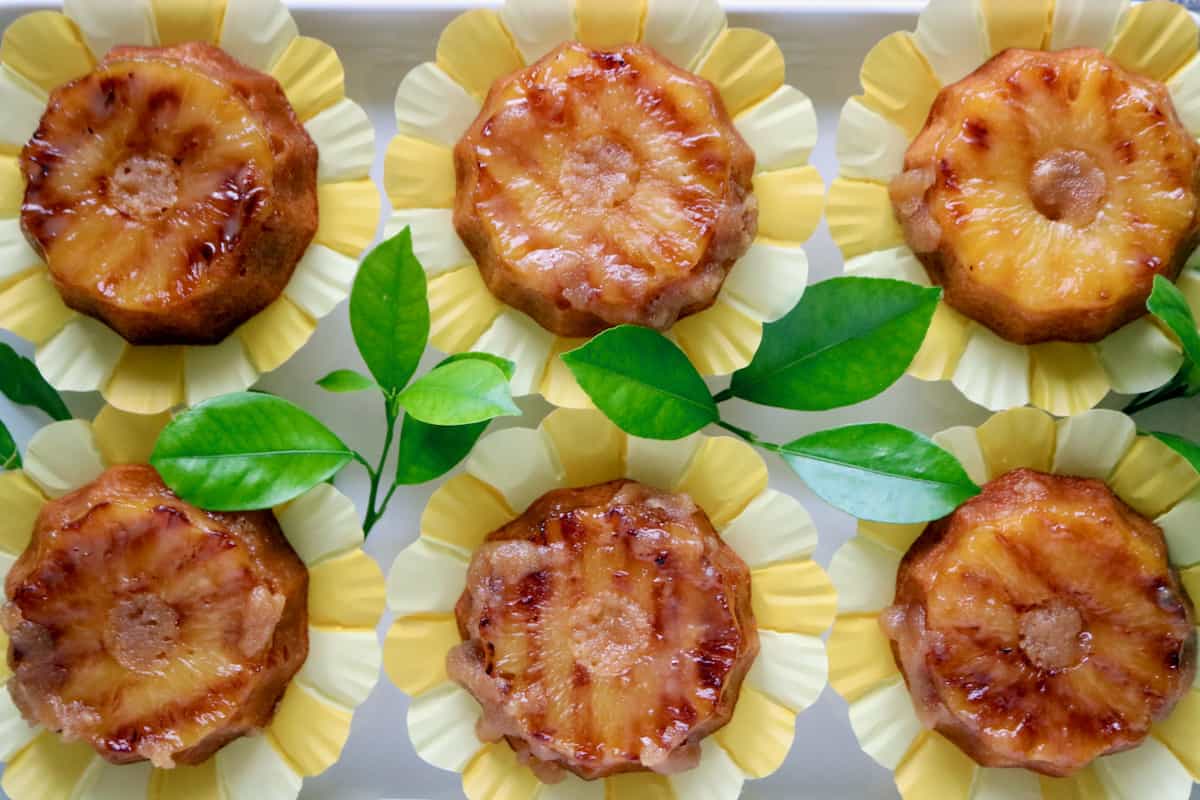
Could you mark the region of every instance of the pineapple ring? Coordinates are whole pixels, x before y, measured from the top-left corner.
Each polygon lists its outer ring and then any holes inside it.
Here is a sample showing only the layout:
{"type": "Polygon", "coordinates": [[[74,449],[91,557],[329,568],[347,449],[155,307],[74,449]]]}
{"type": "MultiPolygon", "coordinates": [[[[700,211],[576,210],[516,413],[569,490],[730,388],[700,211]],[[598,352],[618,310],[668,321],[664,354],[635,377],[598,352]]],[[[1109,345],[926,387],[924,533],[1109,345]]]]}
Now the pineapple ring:
{"type": "Polygon", "coordinates": [[[1136,747],[1190,689],[1195,673],[1195,639],[1192,605],[1168,559],[1162,531],[1122,502],[1103,482],[1017,469],[994,480],[950,517],[930,525],[904,556],[897,578],[895,604],[880,617],[923,723],[945,735],[984,767],[1021,767],[1052,776],[1072,775],[1099,757],[1136,747]]]}
{"type": "Polygon", "coordinates": [[[27,236],[45,260],[67,306],[100,319],[133,344],[215,344],[279,297],[317,230],[317,150],[274,79],[243,66],[215,46],[194,43],[167,48],[115,48],[93,72],[54,91],[36,132],[21,154],[21,166],[28,182],[20,219],[27,236]]]}
{"type": "Polygon", "coordinates": [[[0,619],[10,638],[9,663],[14,673],[8,689],[25,719],[92,746],[105,760],[119,765],[148,759],[158,768],[201,763],[228,742],[267,725],[285,688],[307,658],[307,571],[270,513],[218,514],[201,511],[177,499],[149,466],[111,467],[94,482],[42,507],[29,545],[10,570],[5,585],[8,602],[0,619]]]}
{"type": "Polygon", "coordinates": [[[560,336],[587,337],[616,324],[633,323],[666,330],[680,318],[711,307],[731,267],[747,250],[757,231],[757,204],[751,187],[756,158],[731,121],[718,93],[708,81],[676,68],[645,45],[626,45],[602,52],[568,41],[529,67],[495,83],[477,119],[456,146],[457,185],[454,224],[494,295],[560,336]]]}
{"type": "Polygon", "coordinates": [[[551,491],[533,503],[522,516],[489,535],[473,557],[455,614],[464,643],[450,653],[447,672],[485,707],[478,734],[486,741],[505,737],[545,781],[560,779],[564,768],[588,780],[631,771],[679,772],[699,762],[701,740],[730,721],[744,678],[758,652],[759,642],[750,599],[750,571],[719,537],[706,516],[687,495],[660,492],[633,481],[620,480],[584,488],[551,491]]]}
{"type": "Polygon", "coordinates": [[[953,307],[1015,344],[1034,344],[1049,341],[1096,342],[1145,314],[1145,303],[1157,274],[1175,278],[1196,244],[1200,221],[1200,148],[1180,121],[1165,85],[1126,70],[1095,49],[1052,51],[1007,50],[969,76],[941,90],[924,128],[908,149],[904,171],[891,184],[892,201],[908,242],[953,307]]]}

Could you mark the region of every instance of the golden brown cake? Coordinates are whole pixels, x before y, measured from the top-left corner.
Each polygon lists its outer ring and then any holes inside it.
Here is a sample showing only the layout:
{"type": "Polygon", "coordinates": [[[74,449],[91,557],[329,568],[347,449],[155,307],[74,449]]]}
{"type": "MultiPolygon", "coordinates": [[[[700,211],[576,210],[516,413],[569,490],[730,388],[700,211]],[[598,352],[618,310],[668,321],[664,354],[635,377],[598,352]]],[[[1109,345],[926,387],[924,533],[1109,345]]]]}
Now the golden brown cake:
{"type": "Polygon", "coordinates": [[[544,495],[519,518],[489,535],[472,560],[456,616],[464,642],[448,656],[449,675],[479,700],[484,710],[478,731],[484,741],[505,739],[544,781],[554,781],[566,769],[588,780],[641,769],[670,774],[696,765],[700,741],[730,720],[744,678],[758,652],[758,635],[750,603],[750,574],[744,563],[718,536],[704,513],[686,495],[664,493],[632,481],[620,480],[585,488],[557,490],[544,495]]]}
{"type": "Polygon", "coordinates": [[[212,45],[193,43],[163,48],[114,47],[93,72],[54,91],[38,128],[20,156],[27,186],[20,220],[27,237],[44,259],[67,306],[101,320],[133,344],[206,344],[218,342],[280,295],[317,230],[317,150],[274,78],[246,67],[212,45]]]}
{"type": "Polygon", "coordinates": [[[907,241],[951,306],[1012,342],[1026,345],[1048,341],[1095,342],[1146,313],[1145,304],[1157,274],[1174,279],[1197,243],[1200,147],[1180,121],[1164,84],[1128,71],[1097,50],[1075,49],[1054,52],[1008,49],[964,79],[941,90],[924,128],[908,149],[903,172],[891,185],[892,200],[907,241]]]}
{"type": "Polygon", "coordinates": [[[1068,776],[1102,756],[1136,747],[1191,687],[1196,669],[1193,608],[1169,562],[1161,529],[1127,506],[1101,481],[1049,475],[1022,468],[1000,477],[947,518],[930,525],[905,556],[899,569],[894,607],[884,611],[881,619],[922,721],[947,737],[984,767],[1022,767],[1052,776],[1068,776]]]}
{"type": "Polygon", "coordinates": [[[283,691],[307,657],[307,571],[269,512],[222,514],[204,512],[177,499],[148,465],[109,468],[97,481],[42,508],[30,544],[7,575],[2,623],[11,640],[8,657],[14,675],[7,687],[26,720],[92,746],[104,759],[117,764],[148,760],[160,768],[201,763],[226,743],[266,726],[283,691]]]}
{"type": "Polygon", "coordinates": [[[602,52],[569,41],[534,64],[493,84],[482,110],[455,150],[457,181],[454,223],[493,295],[561,336],[587,336],[623,322],[667,330],[680,318],[712,305],[730,269],[748,248],[757,231],[757,204],[751,189],[755,157],[733,125],[715,88],[707,81],[673,66],[647,46],[633,44],[602,52]]]}

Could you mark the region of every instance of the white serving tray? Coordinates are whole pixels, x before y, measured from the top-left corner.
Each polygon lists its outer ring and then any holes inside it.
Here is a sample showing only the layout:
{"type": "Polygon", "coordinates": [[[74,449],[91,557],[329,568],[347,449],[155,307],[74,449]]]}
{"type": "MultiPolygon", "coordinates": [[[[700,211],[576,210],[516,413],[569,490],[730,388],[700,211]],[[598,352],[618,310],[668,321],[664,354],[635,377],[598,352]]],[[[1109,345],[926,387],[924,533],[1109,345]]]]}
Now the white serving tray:
{"type": "MultiPolygon", "coordinates": [[[[756,27],[776,37],[787,59],[789,82],[813,98],[820,120],[820,140],[812,160],[828,183],[836,174],[835,131],[844,100],[859,92],[858,71],[863,58],[876,41],[895,30],[912,29],[924,0],[726,0],[732,25],[756,27]]],[[[324,39],[337,49],[346,67],[347,95],[367,108],[376,127],[378,152],[374,175],[381,183],[383,151],[394,133],[393,100],[398,83],[410,68],[433,57],[439,32],[461,9],[499,5],[499,0],[289,0],[302,33],[324,39]]],[[[377,689],[356,714],[352,734],[341,761],[322,776],[305,781],[302,799],[375,800],[382,798],[461,799],[459,776],[428,766],[416,756],[408,740],[405,719],[408,699],[382,675],[377,689]]],[[[769,779],[747,782],[743,796],[750,800],[872,799],[897,797],[890,774],[861,752],[849,725],[845,703],[829,688],[819,701],[799,717],[795,745],[784,767],[769,779]]],[[[989,414],[964,399],[949,384],[924,384],[907,377],[882,396],[854,408],[815,414],[785,413],[732,401],[722,408],[729,421],[752,428],[768,439],[786,441],[812,431],[859,422],[888,421],[930,434],[954,425],[981,424],[989,414]]],[[[282,369],[264,378],[258,386],[297,402],[331,426],[348,444],[367,453],[378,452],[383,414],[369,395],[327,395],[313,382],[334,368],[361,367],[343,306],[324,320],[310,343],[282,369]]],[[[419,515],[437,484],[400,489],[387,517],[379,524],[365,548],[387,570],[398,551],[417,537],[419,515]]],[[[853,534],[853,520],[818,500],[780,461],[772,459],[771,486],[799,498],[813,514],[821,536],[816,558],[825,567],[835,549],[853,534]]],[[[1193,407],[1178,402],[1158,407],[1139,418],[1143,425],[1200,439],[1200,419],[1193,407]]],[[[841,274],[843,261],[823,224],[807,246],[813,282],[841,274]]],[[[0,396],[0,415],[22,446],[44,421],[39,412],[16,407],[0,396]]],[[[60,7],[61,2],[0,2],[0,30],[28,10],[60,7]]],[[[351,466],[338,481],[340,488],[362,504],[367,486],[361,471],[351,466]]],[[[550,408],[538,398],[521,401],[526,416],[512,424],[534,426],[550,408]]],[[[80,395],[67,398],[76,415],[89,418],[99,410],[99,397],[80,395]]],[[[30,356],[30,346],[1,331],[0,338],[30,356]]],[[[422,369],[432,367],[438,357],[428,353],[422,369]]],[[[1106,405],[1120,408],[1119,398],[1110,398],[1106,405]]]]}

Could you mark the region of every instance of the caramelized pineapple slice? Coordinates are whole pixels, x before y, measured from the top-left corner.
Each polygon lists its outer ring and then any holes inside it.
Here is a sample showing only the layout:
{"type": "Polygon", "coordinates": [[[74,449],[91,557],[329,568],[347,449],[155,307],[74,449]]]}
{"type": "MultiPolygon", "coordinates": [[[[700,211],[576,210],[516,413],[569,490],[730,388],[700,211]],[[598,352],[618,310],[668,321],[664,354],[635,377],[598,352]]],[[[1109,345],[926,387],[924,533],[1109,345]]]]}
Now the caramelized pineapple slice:
{"type": "Polygon", "coordinates": [[[1022,468],[995,480],[948,518],[930,525],[905,556],[898,575],[895,604],[881,616],[920,716],[985,767],[1023,767],[1051,776],[1068,776],[1099,757],[1137,746],[1188,690],[1195,674],[1193,608],[1168,560],[1162,531],[1121,502],[1103,482],[1043,474],[1022,468]]]}
{"type": "Polygon", "coordinates": [[[201,511],[177,499],[148,465],[111,468],[94,483],[43,507],[30,544],[8,574],[2,624],[11,638],[8,660],[15,674],[7,688],[27,721],[61,733],[66,740],[86,742],[112,764],[148,760],[160,768],[200,763],[229,741],[266,726],[285,687],[307,657],[307,572],[270,513],[216,514],[201,511]]]}
{"type": "Polygon", "coordinates": [[[622,480],[585,488],[553,491],[539,499],[518,519],[490,535],[473,558],[456,613],[464,643],[449,656],[449,674],[471,692],[485,708],[478,732],[485,741],[504,737],[544,780],[553,781],[566,769],[588,780],[640,769],[669,774],[696,765],[700,740],[729,722],[744,677],[758,651],[758,636],[750,605],[750,575],[744,563],[718,536],[702,511],[687,496],[662,493],[635,482],[622,480]]]}

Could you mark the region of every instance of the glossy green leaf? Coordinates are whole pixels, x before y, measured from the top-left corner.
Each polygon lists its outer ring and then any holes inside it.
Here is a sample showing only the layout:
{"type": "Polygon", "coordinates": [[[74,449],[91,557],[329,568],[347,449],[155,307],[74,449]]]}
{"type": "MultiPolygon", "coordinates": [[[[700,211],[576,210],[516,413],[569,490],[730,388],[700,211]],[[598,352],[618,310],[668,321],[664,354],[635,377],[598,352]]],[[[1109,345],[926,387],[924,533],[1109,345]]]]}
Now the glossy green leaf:
{"type": "Polygon", "coordinates": [[[207,510],[232,511],[270,508],[293,499],[333,476],[354,457],[354,453],[320,421],[286,400],[269,394],[246,392],[222,396],[199,405],[177,416],[162,432],[150,460],[168,486],[183,499],[207,510]]]}
{"type": "Polygon", "coordinates": [[[507,380],[511,381],[515,373],[515,364],[510,360],[488,353],[470,351],[451,355],[439,363],[439,367],[448,364],[468,360],[476,360],[485,361],[498,367],[504,374],[507,380]]]}
{"type": "Polygon", "coordinates": [[[353,393],[378,388],[377,384],[369,378],[353,370],[345,369],[333,371],[316,382],[322,389],[334,393],[353,393]]]}
{"type": "Polygon", "coordinates": [[[470,358],[457,360],[436,368],[410,385],[397,398],[397,402],[412,417],[432,425],[453,426],[482,422],[501,416],[518,416],[522,413],[512,400],[508,379],[503,371],[493,363],[482,359],[470,358]]]}
{"type": "Polygon", "coordinates": [[[1160,275],[1155,278],[1153,290],[1147,304],[1148,310],[1169,327],[1181,343],[1186,357],[1194,365],[1200,364],[1200,333],[1197,329],[1197,323],[1184,295],[1172,281],[1160,275]]]}
{"type": "Polygon", "coordinates": [[[350,297],[350,322],[357,346],[372,375],[386,393],[395,394],[407,384],[417,369],[429,336],[430,320],[427,297],[427,284],[423,268],[413,252],[410,229],[406,228],[398,234],[376,247],[365,259],[359,269],[350,297]]]}
{"type": "Polygon", "coordinates": [[[1200,472],[1200,445],[1178,436],[1157,431],[1154,436],[1162,441],[1186,459],[1196,470],[1200,472]]]}
{"type": "Polygon", "coordinates": [[[34,363],[30,359],[20,356],[10,345],[0,342],[0,391],[14,403],[38,408],[55,420],[61,421],[71,419],[72,415],[57,391],[47,383],[34,363]]]}
{"type": "Polygon", "coordinates": [[[878,278],[840,277],[809,286],[798,305],[784,317],[764,327],[763,340],[751,363],[732,376],[729,394],[759,404],[795,410],[816,411],[856,404],[878,395],[902,376],[920,349],[942,293],[940,289],[922,287],[908,282],[878,278]]]}
{"type": "Polygon", "coordinates": [[[815,493],[832,505],[860,519],[889,523],[906,524],[938,519],[954,511],[959,505],[980,492],[956,458],[925,436],[889,424],[863,424],[823,431],[804,437],[779,448],[781,456],[815,493]]]}
{"type": "Polygon", "coordinates": [[[18,447],[8,428],[0,420],[0,471],[19,469],[23,466],[18,447]]]}
{"type": "Polygon", "coordinates": [[[632,435],[644,438],[672,440],[688,436],[720,418],[716,405],[703,379],[680,348],[656,330],[624,324],[603,332],[575,350],[564,353],[561,357],[592,401],[621,429],[632,435]]]}

